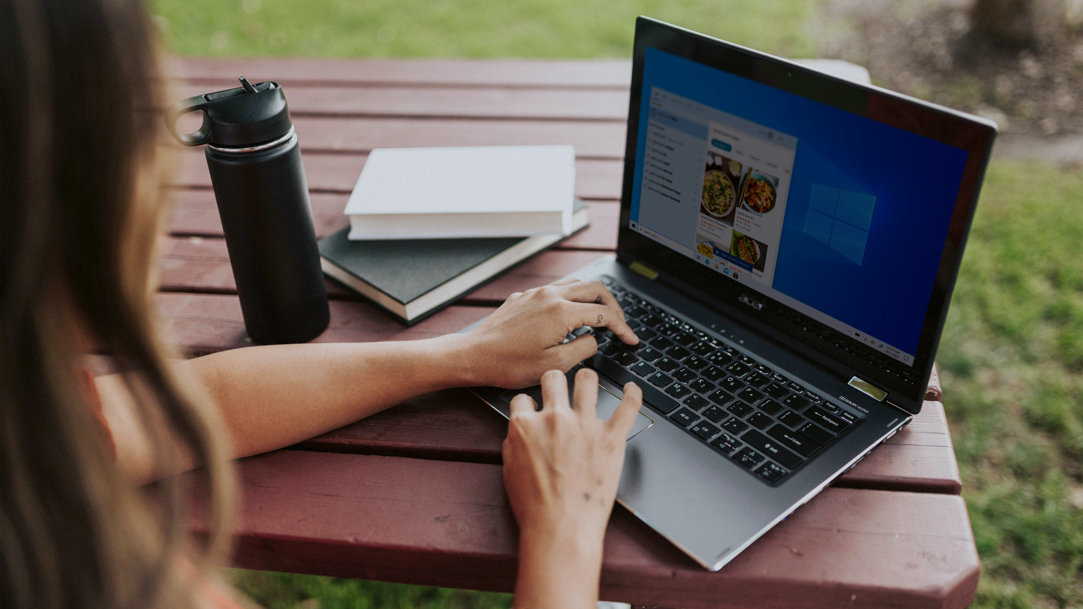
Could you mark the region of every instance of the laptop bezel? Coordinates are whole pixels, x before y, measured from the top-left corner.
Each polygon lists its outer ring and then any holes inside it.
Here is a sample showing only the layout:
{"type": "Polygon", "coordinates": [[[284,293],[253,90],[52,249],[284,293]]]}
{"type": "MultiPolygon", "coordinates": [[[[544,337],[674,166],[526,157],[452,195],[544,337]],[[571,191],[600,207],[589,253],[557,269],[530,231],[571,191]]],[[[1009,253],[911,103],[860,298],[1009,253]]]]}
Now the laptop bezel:
{"type": "MultiPolygon", "coordinates": [[[[658,273],[658,279],[813,360],[844,380],[857,376],[888,391],[888,403],[913,414],[920,411],[982,181],[996,132],[995,123],[879,88],[840,79],[779,58],[644,17],[637,18],[617,251],[618,259],[627,264],[638,262],[658,273]],[[968,156],[915,356],[916,381],[910,383],[843,349],[826,345],[806,333],[799,333],[779,321],[780,309],[816,325],[815,321],[760,292],[750,289],[631,229],[630,220],[641,103],[645,52],[649,47],[939,141],[966,150],[968,156]],[[748,306],[751,300],[761,307],[748,306]]],[[[867,348],[857,340],[839,335],[859,355],[867,348]]]]}

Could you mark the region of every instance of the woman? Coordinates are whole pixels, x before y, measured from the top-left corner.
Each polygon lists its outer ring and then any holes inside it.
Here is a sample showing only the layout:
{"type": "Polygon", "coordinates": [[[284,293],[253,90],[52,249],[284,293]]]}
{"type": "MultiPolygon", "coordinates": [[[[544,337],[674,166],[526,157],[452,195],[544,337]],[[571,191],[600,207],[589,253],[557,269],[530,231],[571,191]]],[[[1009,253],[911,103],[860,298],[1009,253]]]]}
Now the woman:
{"type": "Polygon", "coordinates": [[[591,606],[596,599],[604,529],[614,501],[626,436],[640,404],[640,390],[629,384],[620,410],[605,424],[595,417],[596,376],[579,373],[572,408],[562,373],[597,349],[589,334],[562,346],[565,333],[580,325],[605,326],[631,345],[638,342],[613,299],[600,284],[572,282],[514,295],[474,332],[424,341],[371,344],[269,346],[237,350],[170,364],[152,319],[154,245],[162,219],[159,132],[163,102],[154,38],[139,0],[0,0],[3,56],[0,89],[0,164],[2,329],[0,462],[0,602],[5,607],[225,607],[233,605],[212,566],[224,558],[233,485],[229,460],[285,446],[374,413],[420,393],[461,385],[526,386],[542,380],[544,406],[539,410],[528,396],[516,397],[504,450],[506,490],[522,531],[516,605],[531,608],[591,606]],[[185,531],[186,499],[193,493],[171,474],[196,466],[210,502],[208,540],[195,543],[185,531]],[[80,357],[95,352],[111,354],[122,373],[91,380],[80,357]]]}

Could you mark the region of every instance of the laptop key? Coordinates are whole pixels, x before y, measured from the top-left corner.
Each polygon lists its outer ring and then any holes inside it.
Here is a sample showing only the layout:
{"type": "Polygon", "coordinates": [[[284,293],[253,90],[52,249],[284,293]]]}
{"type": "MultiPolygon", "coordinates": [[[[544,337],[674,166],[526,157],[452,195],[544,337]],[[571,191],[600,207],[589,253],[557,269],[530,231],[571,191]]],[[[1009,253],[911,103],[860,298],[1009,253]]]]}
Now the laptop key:
{"type": "Polygon", "coordinates": [[[733,401],[733,397],[721,389],[719,389],[708,395],[708,398],[720,406],[724,406],[733,401]]]}
{"type": "Polygon", "coordinates": [[[687,332],[678,332],[673,338],[677,343],[687,348],[696,343],[698,339],[692,334],[687,332]]]}
{"type": "Polygon", "coordinates": [[[679,346],[674,346],[667,351],[667,355],[672,358],[676,360],[682,360],[690,356],[691,352],[684,348],[679,346]]]}
{"type": "Polygon", "coordinates": [[[634,353],[625,349],[620,350],[613,358],[617,363],[626,367],[632,365],[639,361],[634,353]]]}
{"type": "MultiPolygon", "coordinates": [[[[692,395],[685,400],[685,405],[697,411],[701,411],[705,407],[710,405],[710,402],[701,395],[692,395]]],[[[713,421],[718,423],[718,420],[713,421]]]]}
{"type": "Polygon", "coordinates": [[[660,359],[653,363],[657,368],[667,373],[671,372],[680,367],[680,363],[667,357],[663,357],[660,359]]]}
{"type": "Polygon", "coordinates": [[[692,371],[686,368],[682,368],[673,373],[673,377],[680,382],[687,383],[696,378],[696,374],[692,371]]]}
{"type": "Polygon", "coordinates": [[[711,439],[721,431],[719,428],[705,421],[700,421],[690,428],[693,433],[706,441],[711,439]]]}
{"type": "Polygon", "coordinates": [[[657,333],[650,329],[645,327],[642,327],[636,331],[637,336],[643,341],[650,342],[654,340],[658,337],[657,333]]]}
{"type": "Polygon", "coordinates": [[[716,447],[722,452],[727,455],[731,455],[742,446],[742,443],[737,440],[730,434],[723,432],[719,437],[714,440],[711,444],[716,447]]]}
{"type": "Polygon", "coordinates": [[[702,378],[698,378],[688,384],[689,388],[701,394],[706,394],[714,390],[714,385],[702,378]]]}
{"type": "Polygon", "coordinates": [[[849,425],[841,419],[825,412],[819,407],[812,407],[806,414],[809,418],[829,431],[836,434],[844,430],[849,425]]]}
{"type": "Polygon", "coordinates": [[[756,360],[746,355],[742,355],[738,357],[738,361],[748,366],[753,366],[757,363],[756,360]]]}
{"type": "Polygon", "coordinates": [[[816,451],[819,446],[799,432],[791,431],[781,424],[777,424],[767,431],[767,435],[777,440],[785,446],[805,457],[809,457],[816,451]]]}
{"type": "Polygon", "coordinates": [[[697,355],[692,355],[684,361],[684,364],[690,368],[697,370],[701,369],[707,366],[708,362],[702,358],[697,355]]]}
{"type": "Polygon", "coordinates": [[[707,342],[701,341],[694,344],[689,349],[696,354],[702,357],[707,357],[713,352],[713,348],[707,342]]]}
{"type": "Polygon", "coordinates": [[[769,382],[768,377],[756,371],[754,371],[745,377],[743,381],[752,386],[758,388],[762,387],[769,382]]]}
{"type": "Polygon", "coordinates": [[[773,400],[767,399],[757,405],[760,410],[769,415],[775,415],[783,408],[781,404],[773,400]]]}
{"type": "Polygon", "coordinates": [[[785,425],[791,428],[795,428],[805,420],[791,410],[788,410],[778,417],[778,420],[785,425]]]}
{"type": "Polygon", "coordinates": [[[674,383],[665,390],[666,393],[678,399],[680,399],[691,394],[693,392],[684,385],[680,383],[674,383]]]}
{"type": "Polygon", "coordinates": [[[799,411],[809,404],[808,400],[796,395],[791,395],[786,398],[783,401],[784,404],[794,409],[799,411]]]}
{"type": "Polygon", "coordinates": [[[787,475],[790,472],[772,462],[766,462],[763,466],[756,470],[755,474],[761,478],[772,484],[777,482],[787,475]]]}
{"type": "Polygon", "coordinates": [[[784,387],[776,383],[772,383],[761,389],[764,393],[776,399],[780,399],[790,392],[784,387]]]}
{"type": "Polygon", "coordinates": [[[668,349],[675,345],[669,338],[663,337],[656,335],[658,337],[651,340],[650,344],[655,348],[661,351],[668,349]]]}
{"type": "Polygon", "coordinates": [[[764,460],[764,457],[750,448],[746,447],[739,452],[734,456],[735,460],[741,465],[749,469],[751,469],[764,460]]]}
{"type": "MultiPolygon", "coordinates": [[[[711,405],[701,413],[704,417],[715,423],[719,422],[727,415],[722,409],[715,405],[711,405]]],[[[696,398],[701,396],[692,396],[696,398]]]]}
{"type": "Polygon", "coordinates": [[[729,365],[725,369],[735,376],[742,376],[751,370],[749,367],[739,362],[734,362],[729,365]]]}
{"type": "Polygon", "coordinates": [[[697,414],[686,408],[681,408],[670,415],[670,418],[679,425],[683,427],[687,427],[697,420],[699,418],[697,414]]]}
{"type": "Polygon", "coordinates": [[[740,401],[737,401],[725,409],[736,416],[743,418],[753,410],[752,407],[745,403],[740,401]]]}
{"type": "Polygon", "coordinates": [[[744,386],[744,383],[731,375],[719,383],[720,386],[730,392],[735,394],[741,390],[744,386]]]}
{"type": "Polygon", "coordinates": [[[643,361],[638,361],[627,368],[639,377],[646,378],[657,371],[655,368],[649,364],[643,361]]]}
{"type": "Polygon", "coordinates": [[[761,412],[755,412],[745,420],[752,425],[761,430],[765,429],[771,425],[773,421],[770,417],[761,412]]]}
{"type": "Polygon", "coordinates": [[[749,427],[748,425],[735,417],[731,417],[722,424],[722,428],[727,431],[734,434],[739,434],[749,427]]]}
{"type": "Polygon", "coordinates": [[[723,351],[716,351],[704,357],[709,361],[719,366],[723,366],[733,361],[733,359],[723,351]]]}
{"type": "Polygon", "coordinates": [[[646,380],[657,387],[664,388],[673,383],[673,379],[667,375],[660,372],[653,373],[646,380]]]}
{"type": "Polygon", "coordinates": [[[716,382],[720,379],[724,378],[726,374],[722,369],[716,366],[709,366],[701,371],[701,375],[709,381],[716,382]]]}
{"type": "Polygon", "coordinates": [[[754,430],[750,430],[740,438],[751,447],[753,447],[784,466],[790,469],[797,467],[803,460],[802,458],[780,445],[780,442],[768,438],[758,431],[754,430]]]}
{"type": "Polygon", "coordinates": [[[763,397],[763,394],[751,387],[746,387],[735,395],[750,404],[754,404],[763,397]]]}
{"type": "Polygon", "coordinates": [[[784,385],[788,383],[789,379],[783,375],[776,372],[772,372],[771,375],[772,380],[780,384],[784,385]]]}
{"type": "Polygon", "coordinates": [[[662,353],[655,349],[649,346],[639,349],[636,352],[639,357],[649,362],[653,362],[653,361],[662,357],[662,353]]]}
{"type": "Polygon", "coordinates": [[[810,422],[808,422],[799,429],[800,432],[815,442],[822,445],[828,443],[833,437],[831,434],[823,430],[816,425],[810,422]]]}
{"type": "Polygon", "coordinates": [[[806,389],[798,383],[791,381],[790,380],[787,385],[793,391],[797,393],[803,393],[806,389]]]}

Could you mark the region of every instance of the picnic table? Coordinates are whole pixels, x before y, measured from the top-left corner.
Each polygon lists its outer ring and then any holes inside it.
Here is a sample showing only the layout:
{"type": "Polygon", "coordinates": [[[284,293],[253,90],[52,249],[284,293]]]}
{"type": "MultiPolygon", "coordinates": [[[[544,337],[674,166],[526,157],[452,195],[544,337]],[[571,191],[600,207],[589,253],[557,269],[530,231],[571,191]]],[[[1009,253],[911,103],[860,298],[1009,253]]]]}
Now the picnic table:
{"type": "MultiPolygon", "coordinates": [[[[576,194],[588,202],[589,228],[526,262],[425,321],[408,329],[333,281],[328,281],[332,322],[318,341],[376,341],[424,338],[455,332],[487,315],[511,293],[550,282],[615,250],[631,66],[629,61],[575,61],[175,59],[174,93],[187,96],[236,86],[238,75],[283,84],[303,152],[317,234],[321,237],[346,226],[343,207],[370,150],[383,147],[531,144],[574,144],[577,154],[576,194]]],[[[289,448],[239,461],[242,503],[233,562],[239,567],[498,591],[513,590],[518,532],[501,483],[500,449],[507,423],[464,389],[419,396],[385,412],[289,448]]],[[[717,573],[705,571],[618,505],[606,536],[601,598],[663,607],[964,607],[974,599],[980,567],[935,376],[921,414],[906,428],[717,573]]],[[[157,306],[170,340],[191,357],[249,345],[202,149],[180,151],[168,231],[161,244],[157,306]]]]}

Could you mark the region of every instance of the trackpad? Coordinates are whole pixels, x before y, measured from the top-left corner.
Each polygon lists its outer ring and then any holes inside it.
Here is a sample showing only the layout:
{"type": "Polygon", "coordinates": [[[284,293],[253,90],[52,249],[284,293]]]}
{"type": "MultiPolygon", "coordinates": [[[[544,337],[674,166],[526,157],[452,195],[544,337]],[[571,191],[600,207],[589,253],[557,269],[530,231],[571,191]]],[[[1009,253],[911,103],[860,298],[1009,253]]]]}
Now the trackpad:
{"type": "MultiPolygon", "coordinates": [[[[598,394],[597,414],[600,419],[607,420],[612,416],[621,401],[622,391],[604,379],[600,379],[598,394]]],[[[507,403],[516,395],[524,393],[533,398],[538,405],[543,404],[540,384],[521,390],[509,390],[500,395],[501,399],[507,403]]],[[[627,436],[629,440],[652,425],[653,421],[641,411],[627,436]]],[[[574,371],[568,374],[569,382],[569,396],[574,395],[572,390],[574,371]]]]}

